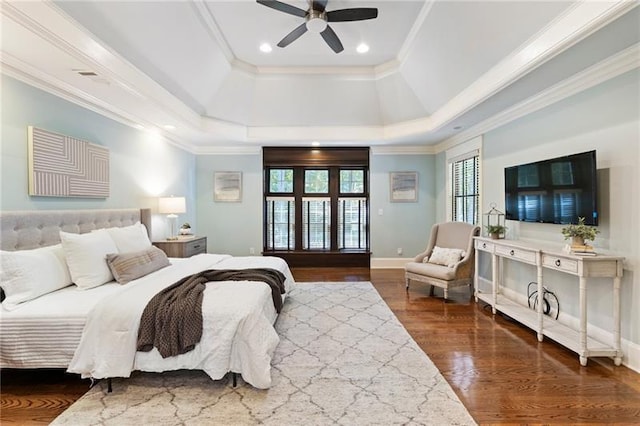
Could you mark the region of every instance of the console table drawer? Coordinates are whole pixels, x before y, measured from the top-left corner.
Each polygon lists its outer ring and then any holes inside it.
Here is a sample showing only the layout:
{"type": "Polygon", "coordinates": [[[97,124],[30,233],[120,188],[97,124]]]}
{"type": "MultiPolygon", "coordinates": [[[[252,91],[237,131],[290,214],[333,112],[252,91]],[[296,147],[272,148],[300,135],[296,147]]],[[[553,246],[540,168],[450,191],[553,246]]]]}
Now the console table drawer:
{"type": "Polygon", "coordinates": [[[482,251],[493,252],[494,248],[494,244],[493,244],[489,242],[476,240],[475,243],[475,248],[482,251]]]}
{"type": "Polygon", "coordinates": [[[516,260],[533,264],[536,264],[536,252],[511,247],[507,246],[495,246],[495,253],[503,257],[516,259],[516,260]]]}
{"type": "Polygon", "coordinates": [[[542,264],[544,267],[574,274],[578,274],[578,261],[570,259],[555,256],[551,255],[542,255],[542,264]]]}

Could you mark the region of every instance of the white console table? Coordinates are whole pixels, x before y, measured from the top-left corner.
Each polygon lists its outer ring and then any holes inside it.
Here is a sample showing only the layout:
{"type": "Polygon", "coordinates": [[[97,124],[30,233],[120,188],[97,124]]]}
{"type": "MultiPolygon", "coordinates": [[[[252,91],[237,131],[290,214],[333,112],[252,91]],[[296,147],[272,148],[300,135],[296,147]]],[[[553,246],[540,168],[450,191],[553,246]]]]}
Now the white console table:
{"type": "Polygon", "coordinates": [[[623,257],[607,256],[608,255],[584,256],[568,254],[561,251],[548,250],[515,240],[493,239],[482,237],[475,237],[475,301],[481,300],[491,305],[494,315],[498,310],[511,317],[537,332],[539,342],[546,336],[579,354],[580,365],[586,366],[589,356],[607,356],[613,358],[615,365],[620,365],[622,360],[620,328],[620,286],[623,273],[623,257]],[[575,330],[543,314],[543,269],[551,269],[579,277],[579,330],[575,330]],[[587,297],[588,281],[589,277],[600,277],[613,278],[613,303],[612,310],[614,326],[612,344],[608,345],[598,341],[587,335],[587,297]],[[503,295],[501,289],[503,281],[503,263],[504,259],[525,263],[535,266],[537,270],[537,293],[538,301],[536,311],[513,301],[503,295]],[[478,272],[479,252],[491,253],[492,275],[492,293],[484,293],[478,290],[478,272]]]}

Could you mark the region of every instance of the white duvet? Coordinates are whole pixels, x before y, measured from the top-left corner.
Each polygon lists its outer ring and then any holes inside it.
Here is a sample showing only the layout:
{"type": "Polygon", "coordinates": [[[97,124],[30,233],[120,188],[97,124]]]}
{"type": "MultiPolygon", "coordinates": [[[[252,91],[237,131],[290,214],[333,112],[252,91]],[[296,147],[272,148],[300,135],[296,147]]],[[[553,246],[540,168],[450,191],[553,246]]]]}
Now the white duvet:
{"type": "Polygon", "coordinates": [[[229,371],[241,374],[244,380],[257,388],[268,388],[271,384],[271,358],[279,340],[273,325],[277,315],[272,300],[270,287],[266,283],[243,281],[228,281],[208,283],[203,295],[203,333],[201,341],[193,351],[174,357],[162,358],[157,349],[147,352],[136,352],[137,333],[141,315],[148,301],[159,291],[184,277],[206,269],[273,268],[285,273],[287,293],[294,280],[285,261],[275,257],[233,257],[225,255],[201,254],[179,262],[122,286],[121,290],[102,301],[89,314],[80,343],[68,368],[69,372],[92,378],[129,377],[132,371],[137,370],[157,372],[181,369],[202,369],[214,380],[220,379],[229,371]]]}

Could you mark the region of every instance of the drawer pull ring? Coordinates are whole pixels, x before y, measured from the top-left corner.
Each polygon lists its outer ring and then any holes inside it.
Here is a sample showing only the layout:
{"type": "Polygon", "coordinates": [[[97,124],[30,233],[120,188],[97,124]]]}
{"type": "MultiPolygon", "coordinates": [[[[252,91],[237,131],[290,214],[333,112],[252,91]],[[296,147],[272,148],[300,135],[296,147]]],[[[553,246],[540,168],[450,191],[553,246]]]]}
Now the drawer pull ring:
{"type": "Polygon", "coordinates": [[[558,259],[555,261],[555,265],[559,267],[560,267],[561,263],[560,259],[558,259]]]}
{"type": "Polygon", "coordinates": [[[514,250],[511,250],[510,252],[510,256],[511,254],[512,256],[515,254],[514,250]]]}

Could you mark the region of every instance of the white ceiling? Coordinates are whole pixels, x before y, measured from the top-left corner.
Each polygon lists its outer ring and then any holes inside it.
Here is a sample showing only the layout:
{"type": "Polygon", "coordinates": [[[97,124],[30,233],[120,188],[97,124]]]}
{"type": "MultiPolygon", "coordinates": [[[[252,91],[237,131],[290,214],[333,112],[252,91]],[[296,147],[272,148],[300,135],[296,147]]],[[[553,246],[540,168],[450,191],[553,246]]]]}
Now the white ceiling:
{"type": "MultiPolygon", "coordinates": [[[[638,66],[639,14],[636,1],[426,1],[328,0],[327,11],[357,7],[377,7],[378,19],[365,21],[330,23],[346,50],[336,55],[317,33],[308,32],[284,49],[275,44],[304,20],[247,0],[223,1],[104,1],[2,2],[2,72],[126,123],[161,130],[169,139],[193,152],[284,144],[300,145],[316,139],[327,144],[408,145],[432,148],[472,134],[473,130],[534,100],[551,87],[568,86],[574,76],[603,68],[603,63],[626,53],[625,69],[638,66]],[[354,48],[363,41],[371,47],[367,54],[358,54],[354,48]],[[270,54],[262,53],[257,47],[266,41],[274,47],[270,54]],[[97,76],[81,77],[76,71],[94,71],[97,76]],[[176,127],[172,130],[161,129],[166,123],[176,127]]],[[[292,0],[285,3],[307,10],[306,1],[292,0]]]]}

